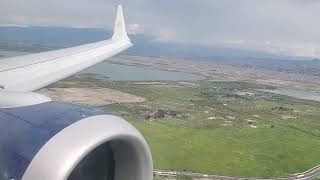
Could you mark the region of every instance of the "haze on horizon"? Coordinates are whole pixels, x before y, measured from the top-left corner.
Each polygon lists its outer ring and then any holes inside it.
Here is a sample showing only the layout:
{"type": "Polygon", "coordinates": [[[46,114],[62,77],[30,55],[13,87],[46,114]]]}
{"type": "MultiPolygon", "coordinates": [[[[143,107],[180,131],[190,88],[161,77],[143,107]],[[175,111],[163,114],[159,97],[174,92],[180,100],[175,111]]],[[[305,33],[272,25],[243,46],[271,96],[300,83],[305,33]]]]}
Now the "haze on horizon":
{"type": "Polygon", "coordinates": [[[112,0],[108,1],[100,0],[71,0],[67,1],[61,0],[29,0],[28,3],[22,3],[18,0],[2,0],[0,4],[0,26],[52,26],[86,28],[100,27],[110,29],[113,25],[114,14],[117,4],[123,4],[129,33],[134,34],[141,34],[152,36],[155,41],[185,43],[213,47],[222,47],[237,48],[251,50],[257,50],[271,53],[294,56],[320,57],[320,26],[317,18],[320,14],[320,1],[312,0],[267,0],[263,1],[249,0],[202,0],[194,1],[190,0],[180,1],[164,0],[160,1],[140,0],[112,0]]]}

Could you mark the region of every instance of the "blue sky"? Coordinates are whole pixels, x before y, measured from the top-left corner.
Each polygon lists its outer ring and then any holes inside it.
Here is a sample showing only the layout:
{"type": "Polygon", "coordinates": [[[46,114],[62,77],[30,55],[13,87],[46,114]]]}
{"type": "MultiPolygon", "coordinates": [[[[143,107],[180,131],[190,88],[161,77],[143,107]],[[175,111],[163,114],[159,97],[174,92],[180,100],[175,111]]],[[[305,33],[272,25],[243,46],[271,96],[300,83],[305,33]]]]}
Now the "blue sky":
{"type": "Polygon", "coordinates": [[[0,5],[0,25],[5,26],[58,26],[83,28],[88,27],[95,27],[112,28],[117,4],[123,4],[129,32],[143,34],[152,35],[156,41],[163,41],[224,47],[259,50],[274,53],[289,55],[320,57],[320,24],[318,18],[320,14],[320,1],[316,0],[117,0],[40,0],[30,0],[26,1],[16,0],[1,0],[0,5]]]}

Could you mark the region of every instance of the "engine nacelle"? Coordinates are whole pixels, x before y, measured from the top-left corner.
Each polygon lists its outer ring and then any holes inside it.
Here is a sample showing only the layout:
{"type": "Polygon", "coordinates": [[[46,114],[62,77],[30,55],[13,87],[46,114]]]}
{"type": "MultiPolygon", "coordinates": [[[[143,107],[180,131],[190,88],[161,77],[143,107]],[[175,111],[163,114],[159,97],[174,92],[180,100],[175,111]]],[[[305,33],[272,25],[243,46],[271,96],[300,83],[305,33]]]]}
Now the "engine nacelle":
{"type": "Polygon", "coordinates": [[[148,146],[142,135],[130,124],[121,118],[108,114],[100,110],[92,108],[71,104],[55,102],[47,102],[41,104],[23,107],[0,109],[0,180],[7,180],[105,180],[151,180],[153,167],[151,154],[148,146]]]}

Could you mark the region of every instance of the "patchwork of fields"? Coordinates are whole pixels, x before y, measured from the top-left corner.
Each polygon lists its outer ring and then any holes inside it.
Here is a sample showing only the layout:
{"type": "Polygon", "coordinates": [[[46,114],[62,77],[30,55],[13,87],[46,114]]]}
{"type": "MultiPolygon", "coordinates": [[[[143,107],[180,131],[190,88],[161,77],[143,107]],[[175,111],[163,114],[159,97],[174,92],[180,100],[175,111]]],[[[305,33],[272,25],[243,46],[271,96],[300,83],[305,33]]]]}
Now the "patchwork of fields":
{"type": "Polygon", "coordinates": [[[145,102],[125,103],[115,103],[99,107],[127,119],[141,131],[150,145],[156,169],[160,169],[199,172],[233,176],[256,177],[280,177],[304,171],[320,163],[320,102],[300,100],[293,98],[259,91],[259,89],[273,89],[269,86],[240,82],[218,82],[206,80],[191,82],[127,82],[123,81],[113,82],[88,75],[83,75],[67,79],[52,86],[56,88],[83,88],[87,87],[96,88],[107,88],[114,89],[146,98],[145,102]]]}

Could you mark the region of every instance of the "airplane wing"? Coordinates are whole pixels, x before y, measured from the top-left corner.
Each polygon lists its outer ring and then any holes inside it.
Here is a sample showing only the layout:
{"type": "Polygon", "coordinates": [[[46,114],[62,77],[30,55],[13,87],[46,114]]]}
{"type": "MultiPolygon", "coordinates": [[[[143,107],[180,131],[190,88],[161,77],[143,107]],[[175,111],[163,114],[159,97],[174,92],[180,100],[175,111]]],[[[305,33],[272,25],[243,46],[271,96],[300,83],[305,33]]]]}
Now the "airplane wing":
{"type": "Polygon", "coordinates": [[[17,57],[8,58],[0,60],[0,91],[5,92],[5,91],[24,92],[29,92],[37,90],[58,81],[81,71],[123,51],[133,45],[127,35],[121,5],[118,8],[117,16],[114,29],[114,33],[111,39],[94,43],[79,46],[65,49],[40,53],[17,57]]]}
{"type": "Polygon", "coordinates": [[[37,93],[32,92],[87,68],[108,58],[132,46],[126,32],[121,5],[119,6],[113,36],[108,40],[60,50],[18,57],[9,58],[0,60],[0,180],[63,180],[86,179],[143,180],[151,180],[153,176],[153,165],[151,153],[147,143],[141,134],[131,124],[120,118],[98,109],[80,105],[54,101],[47,97],[37,93]]]}

